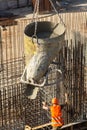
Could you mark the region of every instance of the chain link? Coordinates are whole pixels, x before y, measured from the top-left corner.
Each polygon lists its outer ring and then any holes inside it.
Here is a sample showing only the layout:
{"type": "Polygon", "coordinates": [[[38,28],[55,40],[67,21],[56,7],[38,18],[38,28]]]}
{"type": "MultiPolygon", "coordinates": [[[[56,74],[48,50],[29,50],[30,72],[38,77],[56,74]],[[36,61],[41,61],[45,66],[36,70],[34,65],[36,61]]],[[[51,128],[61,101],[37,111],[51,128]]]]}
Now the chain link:
{"type": "MultiPolygon", "coordinates": [[[[32,22],[35,22],[35,26],[34,35],[33,34],[32,39],[33,43],[34,43],[33,39],[36,38],[37,42],[38,45],[38,38],[36,33],[37,31],[38,22],[36,21],[38,21],[39,7],[39,0],[36,0],[33,14],[32,22]]],[[[51,5],[56,13],[60,19],[60,23],[61,21],[62,23],[66,28],[66,26],[61,17],[59,14],[59,13],[53,3],[52,0],[50,0],[48,1],[52,4],[51,5]]]]}
{"type": "Polygon", "coordinates": [[[33,39],[36,38],[38,44],[38,38],[36,33],[37,31],[37,27],[38,21],[37,23],[38,19],[39,9],[39,0],[36,0],[34,10],[32,22],[35,22],[35,26],[34,35],[33,34],[32,39],[33,43],[34,43],[33,39]]]}

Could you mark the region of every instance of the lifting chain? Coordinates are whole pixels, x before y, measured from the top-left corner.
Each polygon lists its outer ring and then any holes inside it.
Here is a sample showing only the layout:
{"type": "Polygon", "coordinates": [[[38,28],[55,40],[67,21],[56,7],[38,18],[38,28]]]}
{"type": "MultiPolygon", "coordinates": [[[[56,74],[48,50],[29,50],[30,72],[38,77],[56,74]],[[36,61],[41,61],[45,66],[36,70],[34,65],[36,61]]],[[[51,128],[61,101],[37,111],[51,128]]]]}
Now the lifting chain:
{"type": "MultiPolygon", "coordinates": [[[[32,22],[35,22],[35,26],[34,35],[32,37],[32,41],[34,44],[34,38],[36,38],[37,42],[38,45],[38,38],[36,33],[37,31],[37,26],[38,22],[37,24],[38,19],[39,9],[39,0],[36,0],[35,3],[35,5],[33,15],[32,22]]],[[[52,0],[50,0],[48,1],[52,4],[51,5],[56,13],[60,19],[60,21],[66,28],[66,26],[61,17],[59,14],[59,13],[53,3],[52,0]]]]}
{"type": "Polygon", "coordinates": [[[36,38],[37,42],[38,45],[38,38],[36,33],[37,31],[37,24],[39,11],[39,0],[36,0],[34,9],[32,22],[35,22],[35,26],[34,35],[32,36],[32,41],[34,44],[34,40],[33,39],[36,38]]]}
{"type": "Polygon", "coordinates": [[[52,4],[51,5],[56,13],[60,19],[60,21],[66,28],[66,26],[61,17],[59,14],[59,13],[53,3],[52,0],[50,0],[48,1],[52,4]]]}

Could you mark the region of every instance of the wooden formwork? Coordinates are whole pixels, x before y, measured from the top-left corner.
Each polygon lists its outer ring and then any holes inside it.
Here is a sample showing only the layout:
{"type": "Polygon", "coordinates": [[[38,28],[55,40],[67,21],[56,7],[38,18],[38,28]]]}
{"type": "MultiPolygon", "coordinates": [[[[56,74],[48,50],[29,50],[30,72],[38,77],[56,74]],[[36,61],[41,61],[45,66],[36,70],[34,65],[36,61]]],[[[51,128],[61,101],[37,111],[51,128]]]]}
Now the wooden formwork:
{"type": "MultiPolygon", "coordinates": [[[[13,128],[20,129],[18,128],[23,129],[25,124],[26,125],[30,125],[28,126],[33,127],[47,123],[50,121],[50,113],[43,110],[42,109],[42,101],[46,101],[50,106],[52,97],[56,96],[60,99],[60,103],[64,103],[64,94],[68,92],[68,97],[69,103],[68,105],[63,111],[64,116],[65,124],[72,122],[81,118],[82,118],[83,112],[86,111],[86,106],[85,108],[87,97],[87,43],[87,13],[85,12],[80,12],[78,13],[66,13],[60,14],[66,26],[65,45],[58,55],[55,60],[58,62],[58,65],[51,65],[52,67],[52,72],[49,74],[48,79],[48,84],[41,89],[38,94],[36,99],[34,100],[28,100],[24,92],[26,87],[26,86],[22,84],[20,84],[20,78],[23,72],[23,71],[25,64],[25,59],[26,57],[24,51],[24,30],[27,24],[31,23],[31,19],[26,19],[16,20],[16,24],[15,25],[13,21],[11,26],[5,24],[6,30],[1,29],[0,50],[0,104],[1,102],[0,109],[0,128],[5,130],[10,130],[13,128]],[[58,68],[62,70],[63,74],[63,80],[60,84],[56,82],[55,84],[52,84],[53,81],[57,81],[58,79],[56,71],[55,72],[56,68],[58,68]]],[[[59,22],[59,18],[55,15],[52,15],[43,17],[45,16],[39,18],[40,21],[48,21],[59,22]]]]}

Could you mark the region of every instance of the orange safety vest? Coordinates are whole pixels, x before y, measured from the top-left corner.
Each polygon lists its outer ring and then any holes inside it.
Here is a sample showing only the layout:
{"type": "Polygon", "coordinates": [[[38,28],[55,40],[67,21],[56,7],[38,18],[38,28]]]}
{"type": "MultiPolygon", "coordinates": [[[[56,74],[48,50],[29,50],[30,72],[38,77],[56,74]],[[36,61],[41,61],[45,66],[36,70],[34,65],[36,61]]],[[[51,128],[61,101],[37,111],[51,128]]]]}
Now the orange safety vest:
{"type": "Polygon", "coordinates": [[[57,106],[51,106],[50,108],[52,120],[52,126],[59,126],[59,127],[63,125],[64,123],[62,116],[62,112],[61,107],[60,105],[55,105],[57,106]]]}

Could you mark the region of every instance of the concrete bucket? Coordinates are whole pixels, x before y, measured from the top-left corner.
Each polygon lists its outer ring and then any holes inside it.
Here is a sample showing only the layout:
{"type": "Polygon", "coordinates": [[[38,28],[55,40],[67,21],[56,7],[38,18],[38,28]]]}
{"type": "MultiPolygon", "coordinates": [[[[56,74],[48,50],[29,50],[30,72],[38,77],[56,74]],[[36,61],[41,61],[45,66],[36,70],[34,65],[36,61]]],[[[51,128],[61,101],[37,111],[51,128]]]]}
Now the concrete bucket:
{"type": "Polygon", "coordinates": [[[46,81],[46,77],[48,73],[49,66],[52,62],[63,46],[64,44],[65,29],[66,29],[64,25],[61,23],[54,23],[46,21],[41,21],[43,22],[37,22],[37,25],[36,36],[34,36],[35,27],[35,23],[32,23],[26,26],[24,33],[25,33],[25,51],[26,61],[26,65],[25,69],[21,78],[21,82],[23,83],[32,85],[36,87],[41,87],[45,85],[46,81]],[[41,83],[38,82],[44,77],[44,81],[41,83]]]}

